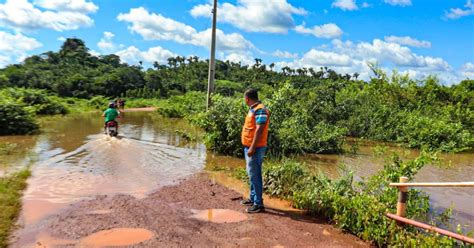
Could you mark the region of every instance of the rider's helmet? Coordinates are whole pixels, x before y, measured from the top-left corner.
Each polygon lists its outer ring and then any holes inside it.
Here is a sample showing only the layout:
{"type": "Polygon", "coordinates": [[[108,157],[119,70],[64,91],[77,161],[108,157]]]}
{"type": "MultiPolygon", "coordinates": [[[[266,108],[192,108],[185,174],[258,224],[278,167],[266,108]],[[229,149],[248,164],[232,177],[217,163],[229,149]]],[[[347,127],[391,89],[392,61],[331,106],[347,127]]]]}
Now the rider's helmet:
{"type": "Polygon", "coordinates": [[[109,104],[109,108],[115,108],[115,103],[114,102],[110,102],[109,104]]]}

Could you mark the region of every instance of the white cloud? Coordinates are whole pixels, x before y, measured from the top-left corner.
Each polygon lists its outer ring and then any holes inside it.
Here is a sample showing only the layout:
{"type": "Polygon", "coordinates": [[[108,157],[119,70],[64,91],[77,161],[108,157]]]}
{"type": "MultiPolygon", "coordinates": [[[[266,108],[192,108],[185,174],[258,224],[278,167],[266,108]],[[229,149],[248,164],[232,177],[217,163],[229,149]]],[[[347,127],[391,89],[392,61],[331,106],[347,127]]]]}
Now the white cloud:
{"type": "Polygon", "coordinates": [[[412,4],[411,0],[384,0],[385,3],[396,6],[398,5],[399,6],[408,6],[412,5],[412,4]]]}
{"type": "Polygon", "coordinates": [[[350,11],[357,10],[358,8],[358,7],[355,0],[336,0],[332,3],[332,7],[335,8],[339,8],[345,11],[347,10],[350,11]]]}
{"type": "Polygon", "coordinates": [[[63,36],[61,36],[57,38],[57,40],[62,42],[66,41],[66,38],[63,36]]]}
{"type": "Polygon", "coordinates": [[[474,5],[471,0],[467,0],[466,4],[463,6],[465,7],[464,9],[458,8],[452,8],[448,11],[445,12],[445,17],[449,19],[459,19],[459,18],[467,16],[472,15],[474,14],[474,5]]]}
{"type": "MultiPolygon", "coordinates": [[[[285,0],[258,1],[254,0],[238,0],[236,5],[228,3],[224,3],[218,6],[218,21],[229,23],[240,29],[251,32],[284,33],[295,26],[292,15],[304,15],[308,12],[302,8],[298,8],[293,6],[285,0]]],[[[210,17],[212,7],[208,4],[195,6],[191,11],[191,15],[195,17],[210,17]]]]}
{"type": "Polygon", "coordinates": [[[11,28],[17,30],[31,30],[45,28],[52,29],[57,31],[74,30],[83,27],[92,26],[94,22],[90,17],[83,13],[69,10],[67,11],[42,11],[26,0],[7,0],[4,4],[0,4],[0,26],[11,28]]]}
{"type": "Polygon", "coordinates": [[[298,54],[296,53],[291,53],[287,51],[276,50],[272,55],[273,57],[284,58],[294,58],[292,59],[298,58],[298,54]]]}
{"type": "Polygon", "coordinates": [[[159,46],[152,47],[145,51],[142,51],[135,46],[131,46],[114,54],[119,55],[122,61],[131,64],[136,64],[141,61],[148,63],[152,63],[156,61],[160,63],[166,63],[168,58],[177,56],[178,55],[170,51],[159,46]]]}
{"type": "Polygon", "coordinates": [[[470,62],[464,64],[461,70],[461,75],[465,78],[467,78],[474,79],[474,63],[470,62]]]}
{"type": "Polygon", "coordinates": [[[415,67],[421,69],[446,71],[451,69],[448,63],[442,59],[428,56],[421,56],[414,53],[407,47],[396,43],[386,42],[379,39],[374,39],[372,43],[362,42],[355,44],[353,42],[349,41],[344,42],[339,40],[334,40],[333,43],[334,49],[340,53],[347,54],[356,59],[370,61],[378,61],[382,63],[387,63],[392,64],[397,67],[415,67]]]}
{"type": "Polygon", "coordinates": [[[95,13],[98,9],[99,7],[92,2],[88,2],[84,0],[34,0],[34,4],[44,8],[47,9],[63,11],[69,11],[83,13],[95,13]]]}
{"type": "Polygon", "coordinates": [[[0,67],[3,67],[11,63],[16,62],[20,62],[21,59],[26,57],[27,52],[34,50],[42,46],[42,44],[33,38],[27,37],[21,34],[11,34],[0,30],[0,67]]]}
{"type": "MultiPolygon", "coordinates": [[[[312,67],[316,69],[326,66],[335,70],[339,73],[347,73],[352,74],[356,72],[360,74],[360,78],[365,80],[369,79],[372,74],[371,69],[366,65],[370,62],[377,62],[382,68],[388,72],[395,68],[399,69],[403,73],[408,73],[419,78],[425,77],[432,74],[438,75],[440,79],[446,82],[459,82],[459,77],[458,73],[454,72],[449,64],[441,58],[435,57],[418,55],[412,52],[408,47],[395,43],[387,42],[379,39],[375,39],[371,42],[362,42],[356,43],[349,41],[333,40],[331,46],[321,46],[317,49],[312,49],[305,53],[301,58],[288,62],[277,62],[278,68],[288,66],[293,68],[312,67]]],[[[471,68],[470,64],[465,68],[471,68]]]]}
{"type": "Polygon", "coordinates": [[[474,72],[474,63],[470,62],[467,63],[463,65],[463,70],[467,71],[474,72]]]}
{"type": "Polygon", "coordinates": [[[363,2],[361,7],[363,8],[367,8],[372,7],[372,5],[366,2],[363,2]]]}
{"type": "Polygon", "coordinates": [[[299,63],[305,66],[315,65],[320,66],[350,66],[352,63],[352,59],[348,55],[335,53],[334,52],[315,50],[317,49],[312,49],[305,54],[304,54],[299,63]]]}
{"type": "Polygon", "coordinates": [[[90,52],[89,53],[94,56],[98,57],[102,55],[102,54],[92,49],[88,51],[90,52]]]}
{"type": "Polygon", "coordinates": [[[310,34],[315,36],[319,38],[328,38],[328,39],[340,37],[343,33],[343,32],[336,24],[332,23],[325,24],[318,26],[314,26],[311,28],[306,28],[304,22],[303,24],[295,27],[295,31],[299,33],[308,34],[310,34]]]}
{"type": "Polygon", "coordinates": [[[388,42],[395,43],[402,45],[405,45],[413,47],[422,48],[430,48],[431,46],[431,42],[422,40],[418,40],[407,36],[399,37],[401,36],[387,36],[383,39],[388,42]]]}
{"type": "Polygon", "coordinates": [[[116,47],[112,40],[115,35],[112,33],[107,31],[103,33],[103,36],[97,45],[99,48],[101,50],[105,52],[109,52],[114,50],[116,47]]]}
{"type": "Polygon", "coordinates": [[[250,65],[254,64],[254,60],[253,56],[249,53],[231,53],[229,54],[223,58],[224,61],[228,61],[227,60],[235,63],[239,63],[239,62],[243,65],[250,65]]]}
{"type": "MultiPolygon", "coordinates": [[[[129,13],[122,13],[118,15],[118,20],[130,23],[129,29],[133,32],[140,34],[145,40],[171,40],[183,44],[189,44],[209,48],[211,41],[211,29],[198,32],[195,28],[185,24],[163,16],[160,14],[151,13],[142,7],[131,9],[129,13]]],[[[217,49],[224,51],[235,51],[253,49],[254,47],[252,43],[244,38],[241,34],[237,33],[226,34],[221,30],[217,29],[217,49]]]]}

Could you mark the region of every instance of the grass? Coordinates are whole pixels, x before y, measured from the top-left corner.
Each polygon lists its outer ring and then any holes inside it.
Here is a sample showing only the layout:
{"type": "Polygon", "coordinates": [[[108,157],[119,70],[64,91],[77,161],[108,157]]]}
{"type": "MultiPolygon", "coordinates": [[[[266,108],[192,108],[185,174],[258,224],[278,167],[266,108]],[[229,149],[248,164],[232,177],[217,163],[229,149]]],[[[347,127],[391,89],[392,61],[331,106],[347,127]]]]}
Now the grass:
{"type": "Polygon", "coordinates": [[[157,107],[161,106],[164,102],[164,100],[160,99],[151,99],[133,98],[127,98],[126,100],[125,107],[128,108],[133,108],[152,107],[157,107]]]}
{"type": "Polygon", "coordinates": [[[26,182],[31,173],[29,169],[25,169],[23,170],[4,177],[0,177],[0,247],[7,247],[8,238],[12,230],[21,209],[21,198],[23,190],[26,188],[27,184],[26,182]]]}
{"type": "Polygon", "coordinates": [[[17,147],[17,145],[16,144],[8,143],[3,143],[5,144],[0,144],[0,155],[9,155],[13,153],[17,147]]]}

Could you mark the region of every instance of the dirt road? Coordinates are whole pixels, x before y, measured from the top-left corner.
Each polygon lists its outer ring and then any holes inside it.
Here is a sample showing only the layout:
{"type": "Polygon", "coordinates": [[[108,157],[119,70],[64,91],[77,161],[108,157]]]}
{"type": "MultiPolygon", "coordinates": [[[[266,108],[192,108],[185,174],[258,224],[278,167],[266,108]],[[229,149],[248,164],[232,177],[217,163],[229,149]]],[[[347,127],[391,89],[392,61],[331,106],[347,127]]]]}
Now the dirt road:
{"type": "Polygon", "coordinates": [[[99,196],[92,200],[85,200],[75,204],[61,212],[45,219],[30,230],[24,230],[22,235],[11,247],[96,247],[104,245],[130,245],[137,247],[233,247],[241,246],[270,247],[367,247],[368,245],[347,234],[343,234],[322,220],[313,219],[287,211],[267,209],[266,213],[247,215],[238,200],[239,193],[211,181],[207,174],[202,173],[186,179],[177,185],[165,187],[141,200],[128,195],[118,195],[111,197],[99,196]]]}

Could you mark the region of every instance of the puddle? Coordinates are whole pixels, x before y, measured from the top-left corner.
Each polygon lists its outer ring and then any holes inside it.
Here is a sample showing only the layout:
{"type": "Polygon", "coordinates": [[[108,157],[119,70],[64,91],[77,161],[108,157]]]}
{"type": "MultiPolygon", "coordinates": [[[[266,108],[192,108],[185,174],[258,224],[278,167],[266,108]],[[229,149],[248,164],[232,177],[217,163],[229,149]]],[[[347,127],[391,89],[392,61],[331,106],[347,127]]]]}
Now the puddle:
{"type": "Polygon", "coordinates": [[[233,223],[240,222],[244,221],[248,219],[247,215],[233,210],[225,209],[209,209],[205,210],[196,210],[192,217],[193,218],[200,220],[205,221],[216,223],[233,223]]]}
{"type": "Polygon", "coordinates": [[[45,234],[41,234],[35,243],[35,245],[30,247],[41,248],[45,248],[63,246],[73,246],[77,243],[75,240],[61,239],[56,238],[52,237],[49,235],[45,234]]]}
{"type": "Polygon", "coordinates": [[[136,228],[115,228],[113,229],[105,230],[95,233],[84,238],[80,240],[78,246],[81,247],[94,247],[117,246],[127,246],[137,244],[150,239],[154,236],[153,232],[146,229],[136,228]]]}
{"type": "Polygon", "coordinates": [[[60,239],[52,237],[47,234],[41,234],[35,243],[34,247],[40,248],[64,246],[85,247],[100,247],[123,246],[128,246],[138,244],[142,242],[146,241],[154,237],[154,233],[146,229],[138,228],[115,228],[107,230],[99,231],[79,240],[60,239]]]}

